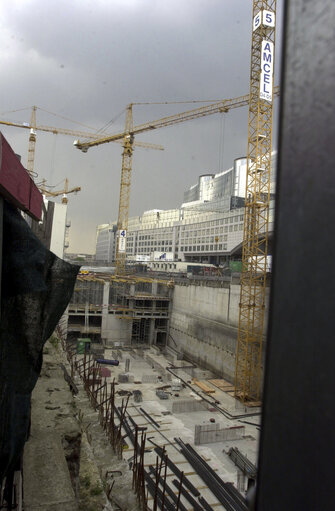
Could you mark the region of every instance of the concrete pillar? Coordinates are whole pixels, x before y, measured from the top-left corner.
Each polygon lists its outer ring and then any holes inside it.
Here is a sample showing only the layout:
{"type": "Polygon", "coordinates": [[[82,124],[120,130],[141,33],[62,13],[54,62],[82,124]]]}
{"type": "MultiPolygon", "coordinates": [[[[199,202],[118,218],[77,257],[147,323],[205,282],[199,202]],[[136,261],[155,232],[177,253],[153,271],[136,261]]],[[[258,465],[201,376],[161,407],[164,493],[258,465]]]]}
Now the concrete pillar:
{"type": "Polygon", "coordinates": [[[155,320],[153,317],[150,321],[150,325],[148,341],[150,345],[154,344],[155,338],[155,320]]]}
{"type": "Polygon", "coordinates": [[[104,284],[103,295],[102,312],[101,333],[102,344],[106,345],[106,337],[104,337],[104,332],[107,328],[108,316],[109,296],[110,286],[110,282],[105,282],[104,284]]]}
{"type": "Polygon", "coordinates": [[[109,298],[110,282],[106,282],[104,283],[103,296],[103,313],[107,312],[108,313],[109,298]]]}
{"type": "Polygon", "coordinates": [[[157,296],[158,292],[158,283],[157,281],[153,281],[152,284],[152,294],[153,296],[157,296]]]}

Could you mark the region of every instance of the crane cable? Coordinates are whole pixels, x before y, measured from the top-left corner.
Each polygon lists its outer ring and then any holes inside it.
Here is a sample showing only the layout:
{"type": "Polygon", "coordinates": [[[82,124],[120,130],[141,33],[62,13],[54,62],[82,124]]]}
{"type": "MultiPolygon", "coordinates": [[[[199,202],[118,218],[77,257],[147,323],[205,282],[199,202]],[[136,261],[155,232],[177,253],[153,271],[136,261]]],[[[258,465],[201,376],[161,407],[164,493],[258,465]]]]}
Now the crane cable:
{"type": "Polygon", "coordinates": [[[50,182],[52,182],[52,180],[55,168],[55,158],[57,142],[57,134],[54,134],[53,144],[51,154],[51,163],[50,161],[51,169],[49,179],[50,182]]]}

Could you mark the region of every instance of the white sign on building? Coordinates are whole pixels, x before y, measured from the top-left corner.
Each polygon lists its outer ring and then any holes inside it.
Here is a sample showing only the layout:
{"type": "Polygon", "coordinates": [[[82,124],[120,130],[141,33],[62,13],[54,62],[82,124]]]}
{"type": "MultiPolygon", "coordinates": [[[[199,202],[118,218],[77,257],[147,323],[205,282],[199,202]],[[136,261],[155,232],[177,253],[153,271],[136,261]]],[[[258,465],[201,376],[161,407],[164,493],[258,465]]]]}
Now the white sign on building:
{"type": "Polygon", "coordinates": [[[263,39],[261,50],[261,66],[260,89],[260,98],[272,102],[273,71],[274,49],[273,43],[263,39]]]}
{"type": "Polygon", "coordinates": [[[118,251],[121,252],[126,252],[126,230],[121,230],[118,232],[119,236],[119,240],[118,251]]]}

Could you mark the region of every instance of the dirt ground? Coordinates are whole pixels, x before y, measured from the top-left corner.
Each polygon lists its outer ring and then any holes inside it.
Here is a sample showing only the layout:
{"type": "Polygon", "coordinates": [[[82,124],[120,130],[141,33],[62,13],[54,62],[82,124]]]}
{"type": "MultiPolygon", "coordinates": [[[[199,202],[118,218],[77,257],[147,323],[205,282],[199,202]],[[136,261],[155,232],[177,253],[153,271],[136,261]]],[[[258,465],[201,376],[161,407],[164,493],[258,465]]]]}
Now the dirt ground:
{"type": "Polygon", "coordinates": [[[117,458],[110,446],[103,430],[98,422],[98,414],[91,407],[80,381],[76,380],[79,391],[78,395],[73,396],[65,380],[61,364],[65,366],[70,374],[70,368],[57,340],[55,336],[44,347],[44,359],[41,374],[32,396],[31,434],[25,448],[24,459],[24,501],[25,511],[112,511],[119,507],[124,511],[137,511],[136,499],[132,490],[132,475],[126,462],[117,458]],[[113,483],[113,487],[108,500],[106,494],[113,483]]]}

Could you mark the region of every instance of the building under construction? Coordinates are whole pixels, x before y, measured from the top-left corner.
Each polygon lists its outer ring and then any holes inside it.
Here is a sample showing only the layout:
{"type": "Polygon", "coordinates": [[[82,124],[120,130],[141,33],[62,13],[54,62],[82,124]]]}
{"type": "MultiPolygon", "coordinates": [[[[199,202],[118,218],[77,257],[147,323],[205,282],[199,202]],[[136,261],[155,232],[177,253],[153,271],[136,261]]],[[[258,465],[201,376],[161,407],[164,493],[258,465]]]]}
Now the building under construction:
{"type": "Polygon", "coordinates": [[[70,337],[89,337],[97,342],[101,342],[106,346],[127,346],[143,344],[165,346],[167,341],[170,312],[171,291],[173,287],[173,282],[133,276],[118,278],[107,274],[98,277],[92,276],[78,279],[68,310],[68,331],[70,337]]]}

